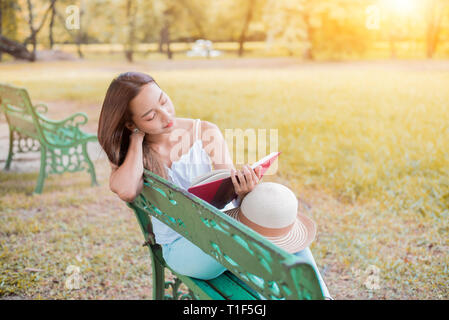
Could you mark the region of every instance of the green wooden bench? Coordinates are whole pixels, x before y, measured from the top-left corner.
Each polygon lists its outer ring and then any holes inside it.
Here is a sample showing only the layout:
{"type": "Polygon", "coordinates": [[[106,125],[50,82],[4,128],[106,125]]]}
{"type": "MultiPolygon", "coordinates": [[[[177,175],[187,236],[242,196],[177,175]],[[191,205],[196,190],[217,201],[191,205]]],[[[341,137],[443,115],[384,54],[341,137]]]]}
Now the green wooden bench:
{"type": "Polygon", "coordinates": [[[233,300],[260,300],[260,294],[269,299],[324,299],[315,270],[309,264],[300,262],[298,257],[279,248],[251,229],[223,213],[211,205],[150,171],[144,170],[144,187],[140,195],[132,202],[127,204],[135,213],[145,239],[144,245],[149,245],[151,257],[154,299],[192,299],[233,300]],[[227,270],[217,278],[210,280],[203,280],[181,275],[170,269],[163,259],[161,246],[155,242],[150,215],[162,221],[221,263],[227,270]],[[174,281],[165,282],[165,268],[169,269],[175,277],[174,281]],[[179,289],[181,282],[187,286],[188,292],[182,293],[179,289]],[[172,288],[172,297],[165,293],[165,289],[172,288]]]}
{"type": "Polygon", "coordinates": [[[40,171],[34,193],[41,193],[43,188],[45,178],[50,174],[54,173],[73,172],[87,170],[91,176],[92,186],[97,184],[94,165],[90,159],[87,150],[87,142],[92,141],[97,141],[96,135],[86,133],[80,130],[79,126],[87,123],[88,119],[85,113],[76,113],[66,119],[58,121],[50,120],[44,115],[47,111],[47,106],[43,104],[33,106],[26,89],[0,83],[0,108],[4,113],[9,126],[9,151],[6,161],[5,170],[9,170],[14,153],[22,153],[40,151],[40,171]]]}

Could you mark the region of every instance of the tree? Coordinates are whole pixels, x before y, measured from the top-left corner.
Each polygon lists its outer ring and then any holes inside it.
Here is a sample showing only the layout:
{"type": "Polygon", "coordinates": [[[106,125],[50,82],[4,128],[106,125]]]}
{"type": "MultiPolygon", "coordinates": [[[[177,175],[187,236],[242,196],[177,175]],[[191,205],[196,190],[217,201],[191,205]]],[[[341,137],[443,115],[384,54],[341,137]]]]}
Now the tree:
{"type": "Polygon", "coordinates": [[[135,0],[126,0],[126,4],[127,32],[127,40],[125,44],[125,55],[128,62],[133,62],[133,56],[135,48],[136,38],[135,32],[136,22],[137,4],[135,0]]]}
{"type": "Polygon", "coordinates": [[[162,25],[160,29],[160,38],[159,47],[161,52],[166,52],[168,59],[172,59],[173,54],[170,47],[171,43],[170,32],[171,25],[174,19],[176,10],[173,3],[169,3],[162,11],[162,25]],[[165,50],[163,49],[165,44],[165,50]]]}
{"type": "Polygon", "coordinates": [[[31,61],[35,61],[35,55],[26,48],[26,46],[16,41],[0,35],[0,52],[3,52],[9,54],[18,59],[23,59],[31,61]]]}
{"type": "Polygon", "coordinates": [[[205,33],[203,25],[205,20],[205,13],[207,9],[207,6],[205,2],[200,0],[178,0],[181,6],[186,10],[188,15],[196,30],[197,36],[201,38],[205,38],[205,33]]]}
{"type": "Polygon", "coordinates": [[[54,44],[53,31],[55,18],[56,12],[56,0],[51,2],[51,9],[50,7],[51,12],[49,30],[49,43],[50,49],[52,49],[54,44]]]}
{"type": "Polygon", "coordinates": [[[313,25],[312,16],[309,9],[304,9],[302,13],[303,18],[305,26],[305,42],[307,43],[303,56],[306,60],[314,60],[315,58],[315,54],[313,44],[313,35],[314,29],[313,25]]]}
{"type": "Polygon", "coordinates": [[[366,50],[371,42],[371,33],[368,32],[365,26],[366,19],[365,12],[368,1],[340,0],[321,0],[314,9],[316,18],[320,21],[319,27],[315,29],[312,41],[315,50],[327,58],[334,59],[339,59],[356,55],[361,56],[366,50]]]}
{"type": "Polygon", "coordinates": [[[267,35],[267,42],[270,46],[274,44],[281,48],[286,49],[289,55],[297,55],[311,60],[316,58],[318,54],[331,59],[340,59],[346,55],[361,54],[366,50],[370,39],[365,29],[365,17],[366,1],[342,0],[287,0],[281,1],[269,0],[265,8],[264,20],[266,25],[267,35]]]}
{"type": "Polygon", "coordinates": [[[239,40],[239,47],[238,54],[240,57],[243,56],[244,47],[244,43],[246,40],[246,36],[248,31],[249,25],[251,22],[253,16],[253,12],[255,9],[256,0],[248,0],[247,3],[246,11],[244,21],[240,35],[239,40]]]}
{"type": "MultiPolygon", "coordinates": [[[[269,0],[265,6],[263,19],[265,23],[267,31],[267,43],[270,48],[274,44],[287,50],[289,55],[293,55],[299,51],[297,50],[304,50],[301,45],[308,42],[312,43],[312,38],[307,32],[311,32],[312,26],[313,13],[311,7],[306,9],[305,4],[306,4],[305,0],[301,0],[297,1],[293,0],[278,1],[274,0],[269,0]]],[[[307,55],[311,57],[313,56],[311,47],[307,55]]]]}
{"type": "Polygon", "coordinates": [[[42,18],[40,23],[36,29],[34,25],[34,20],[33,5],[31,0],[27,0],[28,16],[28,24],[30,31],[30,36],[25,39],[24,43],[25,47],[30,41],[31,43],[33,48],[31,58],[32,56],[31,61],[34,61],[35,59],[37,43],[37,36],[40,31],[42,28],[45,22],[49,12],[51,11],[56,1],[57,0],[50,0],[50,3],[42,18]]]}
{"type": "Polygon", "coordinates": [[[428,0],[426,10],[426,20],[427,24],[426,29],[426,52],[427,58],[431,59],[434,55],[436,51],[439,40],[439,36],[441,31],[441,25],[443,17],[445,10],[448,4],[439,0],[428,0]]]}
{"type": "MultiPolygon", "coordinates": [[[[84,29],[89,30],[84,24],[83,17],[86,11],[85,8],[86,2],[83,0],[79,0],[79,26],[73,30],[69,30],[66,26],[66,18],[55,6],[54,10],[56,17],[58,17],[63,28],[71,38],[74,43],[75,43],[77,47],[77,52],[80,59],[85,58],[81,48],[82,41],[87,39],[87,35],[84,31],[84,29]]],[[[64,0],[60,0],[58,3],[65,6],[69,4],[72,5],[74,4],[68,1],[67,4],[64,0]]]]}
{"type": "MultiPolygon", "coordinates": [[[[215,37],[223,39],[227,41],[238,41],[238,49],[237,53],[239,57],[243,56],[245,50],[244,45],[250,39],[253,27],[261,23],[263,13],[263,9],[265,5],[265,0],[230,0],[228,1],[211,3],[208,14],[213,20],[209,22],[212,26],[208,29],[221,31],[214,33],[215,37]]],[[[210,38],[214,38],[212,34],[210,38]]]]}
{"type": "Polygon", "coordinates": [[[0,35],[2,35],[13,40],[17,40],[17,35],[18,27],[17,18],[18,4],[16,0],[0,0],[0,35]]]}
{"type": "Polygon", "coordinates": [[[155,18],[159,32],[159,51],[166,53],[168,58],[172,60],[173,54],[171,47],[171,43],[173,39],[190,39],[194,37],[201,37],[206,36],[203,27],[202,13],[197,12],[203,10],[207,10],[207,3],[203,0],[154,0],[153,6],[154,10],[155,18]]]}
{"type": "MultiPolygon", "coordinates": [[[[49,7],[45,12],[40,23],[37,28],[34,25],[34,20],[33,5],[31,0],[27,0],[26,5],[27,3],[28,14],[27,19],[28,25],[30,32],[29,36],[21,43],[4,35],[0,35],[0,51],[7,53],[19,59],[25,59],[31,61],[35,61],[35,57],[37,42],[37,35],[40,31],[44,24],[49,11],[49,7]],[[31,52],[27,49],[27,44],[31,42],[33,49],[31,52]]],[[[9,13],[7,17],[11,19],[15,23],[15,15],[14,11],[20,9],[19,4],[15,1],[8,0],[0,3],[2,8],[2,26],[3,24],[3,12],[5,11],[9,13]]]]}
{"type": "Polygon", "coordinates": [[[380,29],[381,37],[387,41],[389,46],[389,53],[391,59],[396,59],[398,56],[398,52],[397,48],[399,42],[403,41],[410,36],[410,30],[409,26],[410,20],[419,18],[408,12],[403,12],[400,7],[396,5],[392,2],[387,0],[383,0],[379,5],[380,10],[381,14],[381,27],[380,29]]]}

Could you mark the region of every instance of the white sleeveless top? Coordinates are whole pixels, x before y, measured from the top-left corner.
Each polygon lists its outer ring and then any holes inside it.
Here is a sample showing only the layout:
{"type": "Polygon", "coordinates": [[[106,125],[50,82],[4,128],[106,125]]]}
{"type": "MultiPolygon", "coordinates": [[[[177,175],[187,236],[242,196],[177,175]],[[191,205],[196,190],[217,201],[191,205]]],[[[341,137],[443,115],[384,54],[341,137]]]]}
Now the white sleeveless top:
{"type": "MultiPolygon", "coordinates": [[[[196,119],[195,126],[195,141],[187,153],[183,154],[179,160],[172,162],[171,168],[165,166],[170,181],[180,187],[186,190],[190,187],[192,179],[200,175],[212,171],[212,163],[209,156],[203,147],[199,132],[200,128],[200,119],[196,119]]],[[[158,244],[168,244],[183,236],[181,235],[156,218],[151,215],[151,219],[153,226],[153,231],[155,235],[155,239],[158,244]]],[[[226,210],[234,208],[239,205],[237,198],[220,210],[226,210]]]]}

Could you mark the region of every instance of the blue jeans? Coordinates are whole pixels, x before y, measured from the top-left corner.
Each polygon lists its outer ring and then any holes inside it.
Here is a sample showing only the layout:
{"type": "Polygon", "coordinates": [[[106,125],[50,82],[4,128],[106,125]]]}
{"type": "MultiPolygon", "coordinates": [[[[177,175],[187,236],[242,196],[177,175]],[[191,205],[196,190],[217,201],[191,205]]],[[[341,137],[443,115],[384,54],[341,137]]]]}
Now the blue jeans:
{"type": "MultiPolygon", "coordinates": [[[[163,256],[167,264],[175,271],[180,274],[204,280],[209,280],[218,276],[228,269],[226,268],[191,242],[185,238],[181,237],[169,244],[162,244],[162,250],[163,256]]],[[[305,262],[311,265],[317,273],[319,282],[325,297],[330,297],[330,295],[326,285],[319,271],[315,261],[309,248],[308,247],[298,252],[294,253],[294,255],[298,256],[302,262],[305,262]]]]}

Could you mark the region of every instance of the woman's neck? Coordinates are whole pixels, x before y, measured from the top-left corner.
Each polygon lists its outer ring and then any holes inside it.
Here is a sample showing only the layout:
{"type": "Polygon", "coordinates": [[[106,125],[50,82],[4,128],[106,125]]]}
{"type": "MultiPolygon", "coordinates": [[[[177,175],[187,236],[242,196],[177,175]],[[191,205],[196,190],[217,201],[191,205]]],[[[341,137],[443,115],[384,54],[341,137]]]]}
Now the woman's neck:
{"type": "Polygon", "coordinates": [[[145,142],[146,142],[150,145],[166,145],[170,143],[170,134],[172,133],[163,133],[165,134],[151,135],[145,135],[145,142]]]}

